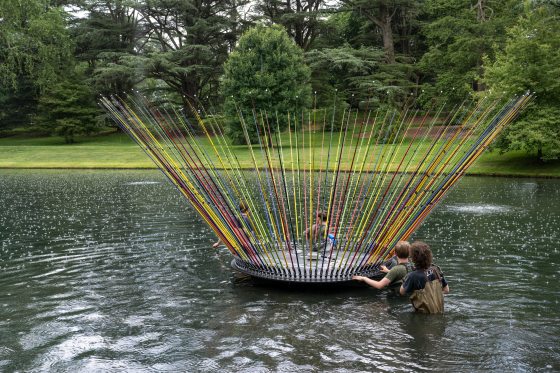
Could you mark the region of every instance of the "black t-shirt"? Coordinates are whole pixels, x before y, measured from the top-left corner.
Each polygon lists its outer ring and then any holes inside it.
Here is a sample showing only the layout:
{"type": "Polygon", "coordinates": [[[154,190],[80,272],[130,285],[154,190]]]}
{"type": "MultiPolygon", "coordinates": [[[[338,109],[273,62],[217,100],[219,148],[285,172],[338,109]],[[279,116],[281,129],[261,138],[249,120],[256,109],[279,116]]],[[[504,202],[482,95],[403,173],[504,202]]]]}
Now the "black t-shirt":
{"type": "Polygon", "coordinates": [[[433,266],[426,271],[420,270],[416,270],[408,274],[404,281],[403,285],[402,285],[406,293],[411,293],[415,290],[424,289],[427,280],[432,281],[437,279],[438,277],[435,271],[437,270],[442,283],[442,287],[446,287],[448,285],[441,270],[437,267],[433,266]]]}

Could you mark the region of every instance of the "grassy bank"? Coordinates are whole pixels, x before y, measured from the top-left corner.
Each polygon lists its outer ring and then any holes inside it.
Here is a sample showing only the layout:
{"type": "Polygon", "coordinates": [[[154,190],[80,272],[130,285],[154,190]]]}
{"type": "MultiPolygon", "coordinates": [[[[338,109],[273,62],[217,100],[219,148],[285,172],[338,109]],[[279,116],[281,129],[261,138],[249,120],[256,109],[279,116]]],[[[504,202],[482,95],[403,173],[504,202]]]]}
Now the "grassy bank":
{"type": "MultiPolygon", "coordinates": [[[[120,133],[107,135],[83,138],[78,138],[76,144],[64,144],[64,139],[55,137],[37,138],[6,138],[0,139],[0,168],[39,168],[84,169],[106,168],[110,169],[129,168],[156,168],[142,150],[125,135],[120,133]]],[[[502,154],[495,152],[486,152],[469,170],[469,174],[484,175],[546,177],[560,177],[560,161],[548,162],[543,164],[536,161],[534,157],[529,156],[522,152],[513,152],[502,154]]],[[[233,147],[237,157],[244,167],[252,167],[250,154],[245,146],[233,147]]],[[[204,146],[210,146],[205,139],[201,139],[200,144],[204,146]]]]}

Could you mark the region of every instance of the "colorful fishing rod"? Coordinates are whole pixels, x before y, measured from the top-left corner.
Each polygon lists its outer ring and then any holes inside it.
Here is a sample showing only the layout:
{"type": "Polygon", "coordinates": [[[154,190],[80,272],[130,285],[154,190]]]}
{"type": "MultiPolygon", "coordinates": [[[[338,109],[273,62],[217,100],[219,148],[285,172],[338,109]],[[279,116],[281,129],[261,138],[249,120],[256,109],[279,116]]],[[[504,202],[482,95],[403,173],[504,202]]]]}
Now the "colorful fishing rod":
{"type": "Polygon", "coordinates": [[[290,112],[283,116],[253,109],[251,116],[238,109],[238,121],[246,141],[246,146],[231,145],[215,112],[208,112],[197,103],[189,103],[190,114],[156,107],[137,93],[124,99],[114,96],[101,98],[100,103],[112,118],[142,149],[180,192],[232,253],[234,267],[253,276],[274,280],[309,283],[327,283],[349,281],[353,275],[375,276],[380,266],[391,254],[396,243],[409,237],[465,174],[469,168],[490,144],[533,98],[530,94],[506,100],[475,99],[450,109],[443,105],[423,113],[418,109],[399,112],[390,109],[384,113],[377,108],[367,109],[363,112],[353,109],[336,112],[336,100],[330,113],[316,108],[316,96],[313,109],[290,112]]]}

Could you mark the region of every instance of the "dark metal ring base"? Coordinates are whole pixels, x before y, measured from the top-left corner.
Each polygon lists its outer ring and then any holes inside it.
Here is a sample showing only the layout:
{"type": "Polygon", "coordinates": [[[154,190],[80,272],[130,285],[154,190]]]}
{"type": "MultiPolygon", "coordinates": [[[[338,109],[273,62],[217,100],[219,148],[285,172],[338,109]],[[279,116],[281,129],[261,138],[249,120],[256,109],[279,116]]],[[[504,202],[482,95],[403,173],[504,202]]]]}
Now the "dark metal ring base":
{"type": "Polygon", "coordinates": [[[351,282],[354,275],[359,275],[375,279],[381,279],[385,274],[379,270],[379,266],[374,266],[363,270],[358,273],[349,273],[345,270],[339,271],[333,268],[321,268],[321,264],[314,268],[308,269],[301,269],[297,268],[293,269],[278,268],[264,269],[257,268],[237,258],[231,262],[232,268],[256,278],[273,281],[302,284],[341,284],[351,282]]]}

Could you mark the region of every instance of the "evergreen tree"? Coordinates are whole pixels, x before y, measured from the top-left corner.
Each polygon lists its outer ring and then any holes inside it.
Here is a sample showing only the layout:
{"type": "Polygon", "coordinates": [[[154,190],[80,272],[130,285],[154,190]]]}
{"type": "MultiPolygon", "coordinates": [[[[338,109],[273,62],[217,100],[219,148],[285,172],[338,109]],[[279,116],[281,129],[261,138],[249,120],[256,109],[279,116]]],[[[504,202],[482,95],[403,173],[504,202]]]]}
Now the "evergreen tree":
{"type": "Polygon", "coordinates": [[[492,64],[488,60],[485,78],[495,94],[518,95],[527,91],[536,93],[536,97],[532,106],[515,122],[505,129],[496,146],[503,150],[523,149],[535,153],[540,160],[557,159],[560,155],[560,82],[560,27],[560,9],[552,6],[540,5],[533,9],[528,9],[526,14],[521,17],[516,25],[509,29],[507,43],[503,50],[498,51],[496,61],[492,64]]]}
{"type": "Polygon", "coordinates": [[[77,60],[86,62],[88,67],[86,71],[89,81],[95,92],[106,95],[110,94],[128,92],[139,82],[143,79],[142,70],[136,57],[140,39],[144,32],[138,11],[134,7],[135,3],[129,0],[95,1],[88,0],[81,3],[81,9],[88,12],[88,17],[76,21],[72,30],[76,45],[75,55],[77,60]]]}
{"type": "Polygon", "coordinates": [[[289,1],[269,0],[259,0],[257,3],[257,11],[261,12],[263,17],[273,23],[284,26],[288,33],[294,40],[296,44],[306,51],[310,49],[315,39],[319,35],[322,26],[321,13],[325,5],[325,0],[302,0],[293,2],[289,1]]]}
{"type": "Polygon", "coordinates": [[[13,111],[2,111],[0,118],[3,127],[29,126],[31,116],[34,114],[40,92],[52,85],[59,77],[64,75],[68,67],[72,65],[72,55],[73,45],[66,28],[65,13],[62,9],[51,5],[48,0],[31,0],[27,1],[9,0],[3,0],[0,5],[0,102],[7,106],[7,110],[11,107],[13,111]]]}
{"type": "Polygon", "coordinates": [[[379,80],[384,65],[384,50],[364,47],[360,48],[353,48],[348,45],[336,48],[326,48],[309,51],[306,55],[306,59],[312,71],[312,82],[313,88],[318,94],[318,102],[329,107],[336,88],[338,100],[348,100],[350,104],[354,106],[358,105],[358,99],[363,100],[370,98],[378,97],[377,92],[382,86],[379,80]]]}
{"type": "Polygon", "coordinates": [[[83,84],[84,76],[80,74],[73,74],[48,87],[39,100],[38,110],[38,114],[35,119],[39,126],[48,132],[54,134],[65,137],[65,143],[74,143],[76,135],[84,134],[88,135],[99,129],[98,123],[98,119],[101,113],[96,104],[92,91],[88,85],[83,84]]]}
{"type": "Polygon", "coordinates": [[[32,118],[36,111],[39,96],[37,88],[29,76],[21,74],[16,80],[17,90],[10,86],[4,85],[0,86],[0,119],[0,130],[5,129],[10,129],[22,127],[30,127],[32,118]]]}
{"type": "Polygon", "coordinates": [[[146,35],[142,49],[144,58],[142,62],[146,76],[164,81],[183,101],[183,106],[188,107],[187,101],[204,100],[208,96],[212,101],[216,100],[218,89],[218,80],[222,73],[222,66],[227,57],[229,49],[235,44],[239,30],[237,8],[244,4],[237,0],[151,0],[137,8],[143,18],[146,35]]]}
{"type": "Polygon", "coordinates": [[[521,10],[519,2],[511,0],[495,0],[491,2],[486,0],[478,0],[474,3],[469,0],[427,0],[424,4],[425,20],[426,24],[423,30],[429,50],[421,57],[420,66],[425,75],[424,100],[443,96],[452,101],[460,102],[472,92],[486,90],[481,78],[484,72],[483,56],[487,56],[493,60],[493,45],[503,45],[505,41],[505,29],[514,23],[516,16],[521,10]]]}
{"type": "MultiPolygon", "coordinates": [[[[394,48],[389,52],[383,47],[383,40],[377,24],[369,18],[376,17],[373,13],[376,7],[366,10],[371,13],[369,17],[364,16],[362,10],[366,3],[349,3],[342,8],[345,12],[332,15],[324,24],[324,34],[319,37],[315,43],[316,49],[308,52],[307,57],[313,72],[313,86],[319,95],[331,94],[336,87],[339,96],[349,100],[353,107],[363,102],[367,107],[380,104],[393,106],[402,108],[410,102],[410,95],[416,92],[419,80],[418,69],[414,66],[412,53],[415,37],[408,35],[411,29],[404,26],[408,23],[415,23],[411,10],[404,7],[404,1],[401,8],[394,4],[391,26],[399,31],[391,33],[391,39],[398,38],[399,49],[394,48]],[[408,46],[398,53],[404,45],[408,46]],[[398,24],[392,20],[401,20],[398,24]],[[393,55],[388,59],[388,53],[393,55]]],[[[386,3],[381,1],[375,6],[381,6],[386,3]]],[[[329,101],[324,97],[320,97],[322,102],[329,101]]]]}
{"type": "Polygon", "coordinates": [[[356,13],[357,18],[362,18],[375,25],[375,28],[369,28],[375,30],[376,34],[380,36],[382,46],[385,52],[385,59],[387,64],[393,64],[397,62],[396,58],[395,43],[395,30],[397,30],[397,26],[401,26],[401,31],[408,32],[409,27],[405,25],[407,19],[412,24],[417,12],[416,11],[417,6],[416,1],[412,0],[343,0],[343,4],[350,10],[356,13]]]}
{"type": "Polygon", "coordinates": [[[278,115],[280,129],[286,128],[287,124],[286,115],[290,112],[294,113],[308,106],[310,102],[310,72],[304,61],[303,52],[289,36],[283,27],[277,25],[270,27],[258,26],[249,30],[240,38],[238,47],[231,53],[224,67],[225,72],[222,81],[222,91],[225,97],[224,112],[228,119],[228,133],[235,143],[245,143],[245,138],[238,117],[238,109],[249,124],[248,129],[251,142],[257,142],[257,133],[254,127],[252,109],[256,110],[257,115],[264,111],[271,116],[272,130],[276,130],[276,115],[278,115]]]}

